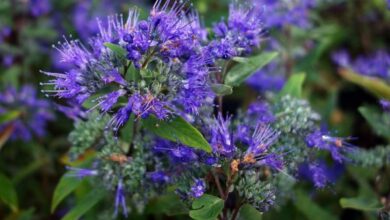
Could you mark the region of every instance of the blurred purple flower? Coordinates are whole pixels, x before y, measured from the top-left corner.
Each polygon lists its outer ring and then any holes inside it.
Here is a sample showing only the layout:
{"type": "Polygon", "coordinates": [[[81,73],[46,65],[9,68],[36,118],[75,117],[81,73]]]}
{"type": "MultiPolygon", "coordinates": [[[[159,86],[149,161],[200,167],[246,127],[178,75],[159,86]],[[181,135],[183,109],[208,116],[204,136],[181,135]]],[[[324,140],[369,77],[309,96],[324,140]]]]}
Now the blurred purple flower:
{"type": "Polygon", "coordinates": [[[354,145],[351,144],[346,141],[352,140],[355,138],[348,137],[342,138],[344,137],[333,137],[328,135],[328,132],[320,131],[321,130],[317,130],[312,133],[306,136],[306,142],[307,146],[311,148],[313,147],[330,152],[333,159],[338,162],[341,163],[347,159],[344,155],[344,154],[353,150],[354,145]]]}
{"type": "Polygon", "coordinates": [[[165,172],[161,171],[155,171],[148,174],[149,177],[152,181],[153,182],[157,184],[165,184],[169,183],[170,179],[168,175],[165,172]]]}
{"type": "Polygon", "coordinates": [[[51,5],[50,0],[29,0],[29,8],[31,15],[35,17],[39,17],[40,16],[48,13],[51,9],[51,5]]]}
{"type": "MultiPolygon", "coordinates": [[[[316,4],[316,0],[298,0],[282,1],[268,0],[260,1],[260,4],[264,4],[263,9],[263,15],[266,27],[273,28],[282,28],[286,26],[293,26],[306,29],[310,27],[311,25],[309,17],[309,12],[316,4]]],[[[252,0],[257,2],[257,0],[252,0]]]]}
{"type": "Polygon", "coordinates": [[[390,83],[390,55],[387,51],[379,50],[374,53],[367,56],[359,56],[355,59],[353,61],[346,51],[338,51],[332,54],[332,58],[335,63],[343,68],[347,68],[352,70],[356,73],[361,74],[366,76],[377,77],[384,80],[390,83]]]}
{"type": "Polygon", "coordinates": [[[344,166],[342,164],[338,163],[337,162],[332,165],[327,165],[325,161],[321,160],[309,163],[304,163],[299,166],[299,168],[298,175],[302,178],[306,179],[310,181],[318,188],[323,188],[327,185],[330,184],[335,183],[342,173],[343,171],[344,166]]]}
{"type": "Polygon", "coordinates": [[[4,129],[5,125],[12,123],[14,127],[14,131],[11,137],[13,139],[20,139],[26,141],[31,140],[34,134],[38,137],[44,137],[46,133],[46,126],[47,122],[54,119],[54,115],[50,110],[50,105],[48,101],[41,99],[37,98],[36,90],[32,86],[26,85],[18,90],[13,87],[9,87],[4,91],[0,95],[0,113],[2,114],[6,113],[10,111],[16,111],[20,112],[20,116],[16,119],[6,124],[2,124],[0,130],[4,129]]]}
{"type": "Polygon", "coordinates": [[[389,112],[390,112],[390,101],[382,99],[381,101],[380,99],[380,104],[382,107],[384,111],[389,112]]]}
{"type": "Polygon", "coordinates": [[[278,73],[278,69],[279,67],[277,63],[273,62],[266,66],[262,69],[253,74],[252,76],[247,79],[246,83],[257,91],[262,93],[268,91],[274,91],[276,92],[281,90],[285,82],[285,78],[284,78],[283,74],[278,73]]]}

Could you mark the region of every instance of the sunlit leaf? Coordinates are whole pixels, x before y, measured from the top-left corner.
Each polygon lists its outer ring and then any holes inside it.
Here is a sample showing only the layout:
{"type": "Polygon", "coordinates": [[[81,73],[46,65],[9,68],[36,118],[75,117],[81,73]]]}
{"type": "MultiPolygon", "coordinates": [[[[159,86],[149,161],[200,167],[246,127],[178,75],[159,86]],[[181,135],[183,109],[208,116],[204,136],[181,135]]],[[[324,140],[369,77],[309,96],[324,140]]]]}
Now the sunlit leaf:
{"type": "Polygon", "coordinates": [[[223,96],[232,94],[233,92],[233,88],[231,86],[222,84],[212,84],[211,87],[215,94],[219,96],[223,96]]]}
{"type": "Polygon", "coordinates": [[[199,131],[184,119],[178,116],[173,117],[172,119],[166,120],[158,120],[155,116],[150,116],[143,120],[143,124],[147,127],[146,128],[162,138],[170,140],[175,142],[177,141],[187,146],[203,150],[207,152],[211,152],[211,147],[207,141],[199,131]]]}
{"type": "Polygon", "coordinates": [[[8,140],[11,136],[13,132],[15,127],[13,123],[6,125],[0,133],[0,151],[4,145],[8,140]]]}
{"type": "Polygon", "coordinates": [[[103,44],[105,45],[103,46],[105,46],[111,50],[111,51],[115,53],[114,54],[118,56],[118,57],[125,58],[127,53],[126,50],[119,45],[107,42],[103,44]]]}
{"type": "Polygon", "coordinates": [[[235,58],[235,60],[239,62],[239,63],[232,68],[227,74],[225,80],[225,84],[232,86],[237,86],[244,82],[250,76],[273,60],[278,54],[277,52],[266,52],[259,55],[243,59],[241,58],[235,58]]]}
{"type": "Polygon", "coordinates": [[[279,97],[286,96],[284,95],[289,95],[298,98],[302,98],[303,94],[302,93],[303,88],[303,84],[305,80],[306,76],[304,73],[296,73],[298,74],[293,74],[288,80],[279,94],[279,97]]]}
{"type": "Polygon", "coordinates": [[[339,70],[340,75],[345,79],[358,85],[361,86],[372,93],[379,98],[390,100],[390,85],[389,85],[383,81],[377,78],[365,76],[355,73],[352,71],[344,68],[339,70]]]}
{"type": "Polygon", "coordinates": [[[0,124],[3,124],[11,121],[14,120],[20,116],[20,112],[18,111],[10,111],[0,115],[0,124]]]}
{"type": "Polygon", "coordinates": [[[340,201],[340,206],[343,208],[347,208],[364,211],[377,211],[383,208],[383,207],[375,197],[368,198],[362,197],[357,197],[355,198],[341,198],[340,201]]]}

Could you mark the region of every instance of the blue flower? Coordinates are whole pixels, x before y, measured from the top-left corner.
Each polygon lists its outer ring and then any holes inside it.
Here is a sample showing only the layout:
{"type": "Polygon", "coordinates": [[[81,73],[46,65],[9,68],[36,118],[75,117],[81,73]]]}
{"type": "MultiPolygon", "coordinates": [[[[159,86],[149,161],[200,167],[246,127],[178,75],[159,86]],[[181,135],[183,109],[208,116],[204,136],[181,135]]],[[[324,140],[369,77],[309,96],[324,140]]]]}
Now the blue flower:
{"type": "Polygon", "coordinates": [[[279,132],[275,131],[268,125],[262,123],[258,123],[254,132],[249,146],[245,153],[244,158],[242,161],[245,164],[249,165],[253,164],[254,165],[267,166],[277,170],[279,170],[282,168],[283,164],[280,157],[274,153],[269,153],[269,147],[274,144],[277,140],[279,136],[279,132]]]}
{"type": "Polygon", "coordinates": [[[197,198],[201,197],[204,193],[206,189],[206,182],[205,184],[204,180],[200,179],[196,179],[194,183],[191,187],[190,193],[192,197],[197,198]]]}
{"type": "Polygon", "coordinates": [[[313,147],[330,152],[333,159],[338,162],[341,163],[346,160],[345,156],[343,154],[347,152],[349,152],[353,150],[354,145],[351,144],[346,141],[352,140],[355,138],[347,137],[344,138],[340,137],[333,137],[328,135],[327,132],[317,130],[313,132],[306,136],[306,143],[308,147],[313,148],[313,147]]]}
{"type": "Polygon", "coordinates": [[[214,123],[212,124],[211,131],[211,145],[213,149],[213,152],[219,155],[221,155],[225,157],[232,157],[234,154],[236,150],[232,136],[229,130],[229,129],[231,118],[228,118],[224,119],[221,113],[214,119],[214,123]]]}

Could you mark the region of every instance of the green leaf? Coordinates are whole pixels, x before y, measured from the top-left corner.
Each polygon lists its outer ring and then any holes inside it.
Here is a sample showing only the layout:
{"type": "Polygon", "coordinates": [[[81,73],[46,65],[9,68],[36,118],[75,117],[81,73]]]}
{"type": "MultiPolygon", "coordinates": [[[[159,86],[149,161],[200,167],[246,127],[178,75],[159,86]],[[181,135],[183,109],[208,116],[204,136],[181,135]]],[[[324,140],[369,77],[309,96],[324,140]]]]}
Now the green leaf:
{"type": "Polygon", "coordinates": [[[189,212],[190,217],[196,220],[215,220],[221,212],[223,209],[224,205],[224,201],[221,199],[217,197],[210,195],[206,194],[201,197],[200,198],[195,200],[192,205],[192,209],[194,209],[189,212]]]}
{"type": "Polygon", "coordinates": [[[342,208],[349,208],[364,211],[377,211],[384,207],[380,203],[375,192],[371,187],[370,183],[376,176],[376,172],[372,172],[372,168],[349,166],[348,171],[349,173],[358,184],[358,193],[356,197],[350,198],[341,198],[339,202],[342,208]]]}
{"type": "Polygon", "coordinates": [[[355,73],[353,71],[346,69],[340,69],[339,72],[341,76],[345,79],[358,85],[361,86],[375,95],[379,98],[390,100],[390,86],[383,81],[377,78],[365,76],[355,73]]]}
{"type": "Polygon", "coordinates": [[[64,174],[57,185],[55,189],[51,205],[51,212],[53,213],[57,207],[61,202],[62,201],[78,187],[82,181],[80,179],[68,176],[65,176],[68,174],[64,174]]]}
{"type": "Polygon", "coordinates": [[[306,76],[304,73],[299,73],[297,74],[293,74],[288,80],[281,91],[278,96],[281,97],[288,95],[298,98],[302,98],[303,83],[304,83],[306,76]]]}
{"type": "Polygon", "coordinates": [[[245,204],[240,208],[239,213],[239,220],[261,220],[262,218],[262,213],[261,213],[252,206],[249,204],[245,204]]]}
{"type": "Polygon", "coordinates": [[[211,87],[215,94],[219,96],[223,96],[232,94],[233,92],[233,88],[231,86],[223,84],[212,84],[211,87]]]}
{"type": "Polygon", "coordinates": [[[73,220],[78,219],[81,217],[105,197],[105,191],[97,189],[90,191],[87,195],[80,200],[77,205],[62,218],[62,220],[73,220]]]}
{"type": "Polygon", "coordinates": [[[114,54],[118,56],[118,57],[125,58],[127,54],[126,50],[119,45],[107,42],[103,44],[105,45],[103,46],[105,46],[111,50],[111,51],[115,53],[114,54]]]}
{"type": "Polygon", "coordinates": [[[170,194],[163,195],[156,198],[149,202],[149,203],[146,208],[146,214],[164,214],[170,216],[188,214],[188,209],[180,199],[175,193],[168,193],[170,194]]]}
{"type": "Polygon", "coordinates": [[[383,204],[382,206],[379,201],[374,197],[367,198],[363,197],[357,197],[355,198],[341,198],[340,201],[340,206],[343,208],[347,208],[364,211],[377,211],[383,208],[383,204]]]}
{"type": "Polygon", "coordinates": [[[299,189],[296,193],[296,200],[294,203],[297,209],[309,219],[324,220],[330,220],[337,219],[337,217],[332,214],[318,205],[309,197],[308,193],[300,190],[299,189]]]}
{"type": "Polygon", "coordinates": [[[385,138],[390,139],[390,134],[389,129],[390,119],[389,115],[385,114],[385,115],[377,109],[375,107],[365,106],[360,106],[358,110],[367,121],[373,129],[376,134],[385,138]]]}
{"type": "Polygon", "coordinates": [[[244,82],[247,78],[273,60],[278,54],[277,52],[269,52],[267,53],[263,53],[259,55],[255,56],[245,59],[241,59],[235,58],[235,60],[239,63],[232,68],[227,74],[225,79],[225,83],[228,85],[233,86],[237,86],[244,82]]]}
{"type": "Polygon", "coordinates": [[[238,63],[247,63],[248,62],[248,58],[242,57],[233,57],[232,60],[238,63]]]}
{"type": "Polygon", "coordinates": [[[8,205],[13,212],[17,212],[18,210],[18,200],[16,192],[14,187],[12,183],[9,178],[4,175],[5,174],[0,173],[0,199],[7,205],[8,205]]]}
{"type": "Polygon", "coordinates": [[[4,114],[0,115],[0,124],[3,124],[11,121],[19,117],[20,116],[20,112],[18,111],[9,111],[4,114]]]}
{"type": "Polygon", "coordinates": [[[198,130],[185,120],[179,116],[175,116],[174,118],[167,120],[158,120],[155,116],[150,116],[142,121],[146,128],[161,137],[175,142],[177,141],[187,146],[203,150],[207,152],[211,152],[211,147],[204,137],[198,130]]]}

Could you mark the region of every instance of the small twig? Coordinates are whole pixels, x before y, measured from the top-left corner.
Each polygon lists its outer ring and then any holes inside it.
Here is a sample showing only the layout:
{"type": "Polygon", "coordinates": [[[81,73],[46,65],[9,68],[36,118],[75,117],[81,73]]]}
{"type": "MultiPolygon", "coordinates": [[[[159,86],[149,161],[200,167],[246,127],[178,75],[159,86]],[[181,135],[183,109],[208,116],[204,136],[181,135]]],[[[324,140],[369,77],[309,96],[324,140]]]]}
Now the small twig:
{"type": "Polygon", "coordinates": [[[222,96],[218,96],[218,111],[221,115],[223,112],[223,97],[222,96]]]}
{"type": "Polygon", "coordinates": [[[224,199],[225,197],[221,184],[219,180],[219,179],[215,173],[216,172],[212,172],[212,174],[214,178],[214,180],[216,184],[218,190],[221,198],[224,199]]]}
{"type": "Polygon", "coordinates": [[[236,206],[233,212],[233,214],[231,220],[236,220],[237,217],[240,209],[244,203],[240,202],[238,206],[236,206]]]}
{"type": "Polygon", "coordinates": [[[131,156],[134,150],[134,140],[138,130],[138,124],[139,120],[137,119],[136,118],[133,124],[132,136],[132,140],[131,140],[129,145],[129,149],[126,155],[129,156],[131,156]]]}

